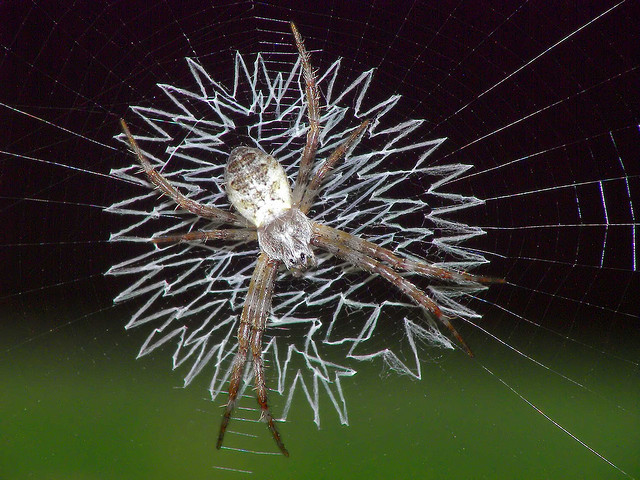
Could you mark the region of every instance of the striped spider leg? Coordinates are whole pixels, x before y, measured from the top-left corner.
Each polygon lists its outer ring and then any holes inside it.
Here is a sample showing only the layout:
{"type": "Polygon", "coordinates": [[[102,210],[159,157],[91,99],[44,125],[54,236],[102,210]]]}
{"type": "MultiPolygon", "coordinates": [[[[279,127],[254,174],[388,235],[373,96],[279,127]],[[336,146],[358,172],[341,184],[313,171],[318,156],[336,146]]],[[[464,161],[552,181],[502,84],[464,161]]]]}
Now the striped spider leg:
{"type": "Polygon", "coordinates": [[[267,404],[267,390],[264,373],[264,367],[262,355],[262,338],[270,310],[276,274],[281,262],[270,258],[267,254],[261,253],[259,257],[251,279],[240,320],[240,325],[238,331],[238,349],[233,361],[230,381],[229,396],[219,433],[217,444],[218,450],[222,446],[224,435],[232,414],[237,398],[238,392],[243,376],[248,350],[251,349],[256,389],[256,396],[261,409],[261,417],[267,424],[278,447],[285,456],[290,456],[283,443],[267,404]]]}
{"type": "Polygon", "coordinates": [[[364,239],[310,220],[307,216],[323,183],[333,168],[358,142],[368,127],[369,121],[365,120],[313,171],[320,133],[319,94],[310,59],[298,30],[290,24],[302,66],[309,126],[294,189],[290,185],[284,169],[275,158],[259,149],[241,146],[232,150],[225,166],[225,187],[230,202],[238,214],[199,203],[186,197],[154,168],[143,154],[123,119],[121,126],[145,174],[160,192],[169,197],[181,208],[217,224],[234,227],[152,238],[153,243],[203,242],[208,240],[225,241],[258,241],[260,252],[249,286],[238,328],[238,348],[231,367],[228,398],[217,441],[217,448],[221,448],[237,399],[249,351],[253,365],[257,400],[261,410],[261,418],[266,422],[279,449],[285,456],[289,455],[269,410],[262,352],[262,339],[269,315],[277,270],[282,264],[296,277],[317,264],[312,247],[326,251],[369,273],[381,276],[417,304],[435,316],[452,334],[471,356],[471,351],[435,301],[403,276],[403,272],[414,273],[434,279],[462,283],[493,283],[501,280],[445,269],[426,263],[403,258],[364,239]]]}
{"type": "Polygon", "coordinates": [[[473,275],[466,272],[459,272],[435,266],[428,263],[415,261],[399,257],[389,250],[378,246],[370,242],[348,233],[319,223],[314,222],[312,227],[313,231],[312,244],[355,266],[372,274],[377,274],[389,282],[401,292],[409,297],[418,305],[435,316],[437,320],[446,327],[462,346],[469,356],[473,357],[473,353],[462,337],[441,310],[436,302],[414,284],[402,276],[400,272],[410,272],[438,280],[462,283],[503,283],[502,279],[473,275]]]}

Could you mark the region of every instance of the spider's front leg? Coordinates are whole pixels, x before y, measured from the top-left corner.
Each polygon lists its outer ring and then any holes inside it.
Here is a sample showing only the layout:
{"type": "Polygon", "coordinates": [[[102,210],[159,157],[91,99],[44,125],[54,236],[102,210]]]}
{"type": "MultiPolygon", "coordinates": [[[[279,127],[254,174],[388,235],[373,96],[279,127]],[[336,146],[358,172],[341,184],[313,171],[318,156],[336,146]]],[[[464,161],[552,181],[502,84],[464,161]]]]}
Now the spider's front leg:
{"type": "Polygon", "coordinates": [[[473,356],[472,351],[459,333],[442,312],[438,304],[434,301],[424,292],[389,266],[382,263],[371,256],[355,248],[353,244],[357,242],[358,238],[345,232],[314,223],[312,241],[313,245],[323,249],[361,269],[373,274],[379,275],[393,285],[404,294],[411,298],[415,303],[434,315],[438,321],[446,327],[462,346],[469,356],[473,356]],[[336,237],[335,232],[341,234],[336,237]]]}
{"type": "Polygon", "coordinates": [[[376,260],[384,262],[396,270],[414,273],[427,277],[450,282],[469,282],[479,284],[505,283],[504,279],[493,277],[476,275],[466,272],[439,267],[433,264],[408,259],[397,255],[385,248],[347,232],[314,222],[312,226],[315,236],[329,242],[344,245],[376,260]]]}
{"type": "Polygon", "coordinates": [[[266,421],[276,443],[283,454],[289,456],[288,452],[283,443],[267,404],[267,392],[262,355],[262,336],[271,306],[276,273],[280,262],[272,259],[263,252],[259,257],[252,277],[242,313],[238,333],[238,349],[232,367],[229,390],[229,397],[221,425],[216,448],[221,448],[226,430],[236,403],[238,392],[242,379],[248,351],[251,349],[253,360],[257,398],[261,411],[261,418],[266,421]]]}

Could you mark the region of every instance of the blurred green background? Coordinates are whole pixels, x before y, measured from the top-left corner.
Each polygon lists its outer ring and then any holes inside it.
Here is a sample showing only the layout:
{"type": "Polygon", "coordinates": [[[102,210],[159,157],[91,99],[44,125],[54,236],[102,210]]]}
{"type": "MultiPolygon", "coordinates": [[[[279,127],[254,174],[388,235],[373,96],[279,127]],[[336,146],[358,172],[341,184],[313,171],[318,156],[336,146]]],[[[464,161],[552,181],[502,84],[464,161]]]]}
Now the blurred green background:
{"type": "MultiPolygon", "coordinates": [[[[201,378],[183,390],[181,372],[170,371],[170,348],[138,360],[134,359],[148,331],[124,332],[122,312],[109,307],[101,315],[57,317],[58,313],[40,312],[40,319],[9,313],[5,315],[1,369],[3,392],[0,402],[0,479],[39,478],[43,479],[280,478],[626,478],[621,473],[551,423],[503,384],[502,380],[543,411],[631,476],[640,477],[639,392],[637,366],[612,355],[603,355],[589,343],[555,342],[541,329],[527,339],[509,338],[511,345],[523,340],[546,367],[541,367],[493,341],[480,341],[480,333],[470,333],[477,357],[472,360],[459,351],[426,350],[422,382],[385,371],[379,362],[358,364],[359,374],[343,381],[351,426],[341,426],[326,394],[321,399],[321,429],[313,423],[312,410],[298,390],[287,423],[279,425],[291,457],[280,456],[264,424],[235,420],[230,428],[256,437],[228,433],[225,445],[234,448],[275,452],[270,456],[215,448],[223,401],[210,402],[206,386],[210,378],[201,378]],[[584,388],[549,370],[554,369],[583,384],[584,388]],[[76,318],[69,324],[55,318],[76,318]]],[[[276,416],[282,411],[284,399],[272,394],[269,401],[276,416]]],[[[253,408],[256,400],[246,397],[242,405],[253,408]]],[[[257,420],[257,412],[245,411],[240,415],[257,420]]],[[[633,352],[619,352],[624,359],[633,352]]]]}

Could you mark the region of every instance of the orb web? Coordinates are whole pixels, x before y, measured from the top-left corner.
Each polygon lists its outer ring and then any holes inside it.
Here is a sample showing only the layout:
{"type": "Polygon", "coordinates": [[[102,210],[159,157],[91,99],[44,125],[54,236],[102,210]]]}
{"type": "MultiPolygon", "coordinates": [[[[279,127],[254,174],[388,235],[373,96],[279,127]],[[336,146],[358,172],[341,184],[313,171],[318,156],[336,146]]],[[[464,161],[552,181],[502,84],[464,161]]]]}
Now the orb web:
{"type": "MultiPolygon", "coordinates": [[[[363,119],[370,119],[370,126],[359,145],[334,169],[311,212],[312,219],[353,233],[415,260],[428,254],[439,266],[467,270],[487,262],[482,254],[464,248],[464,241],[485,232],[448,218],[446,214],[481,204],[478,198],[440,191],[441,187],[472,168],[465,164],[431,165],[429,159],[445,138],[425,139],[422,119],[395,122],[392,112],[402,98],[397,94],[375,103],[367,95],[376,72],[370,69],[351,79],[341,79],[341,59],[337,59],[326,70],[317,72],[318,86],[322,93],[320,122],[322,129],[315,163],[318,167],[363,119]],[[405,219],[420,216],[422,221],[411,228],[405,219]],[[409,180],[421,187],[407,197],[409,180]]],[[[178,212],[172,199],[161,198],[144,177],[134,157],[130,165],[110,171],[113,176],[141,184],[148,191],[114,203],[106,210],[132,218],[130,224],[110,237],[112,242],[141,242],[149,246],[142,254],[113,266],[107,274],[132,276],[131,285],[115,298],[116,303],[142,296],[145,300],[127,325],[127,329],[145,324],[151,330],[138,355],[145,355],[170,341],[174,346],[173,367],[185,371],[185,386],[205,370],[212,378],[209,389],[214,400],[226,390],[236,346],[235,333],[257,253],[256,242],[232,245],[183,244],[169,247],[153,247],[150,238],[217,227],[186,212],[178,212]]],[[[228,68],[235,74],[229,87],[217,82],[196,59],[186,58],[192,78],[188,85],[157,85],[166,98],[160,105],[131,107],[147,133],[133,134],[158,171],[191,198],[203,204],[231,209],[224,192],[224,165],[231,149],[242,143],[269,152],[283,163],[293,185],[307,134],[305,89],[300,60],[294,52],[284,60],[261,54],[249,59],[236,52],[228,68]]],[[[286,418],[296,389],[301,390],[313,411],[315,423],[320,424],[319,389],[326,391],[342,423],[349,421],[341,377],[354,375],[358,369],[354,361],[380,358],[391,370],[421,378],[419,346],[424,342],[453,349],[453,345],[417,307],[401,297],[371,295],[368,290],[375,276],[363,275],[327,253],[318,253],[318,267],[307,273],[302,281],[296,281],[284,270],[279,274],[264,349],[269,367],[273,369],[272,388],[287,399],[282,419],[286,418]],[[396,328],[405,334],[401,345],[368,344],[380,322],[388,322],[393,309],[402,316],[396,328]],[[345,364],[335,363],[335,354],[326,354],[332,345],[345,350],[345,364]],[[295,324],[296,335],[287,331],[295,324]]],[[[449,317],[478,318],[464,300],[484,287],[423,284],[449,317]]],[[[126,144],[126,136],[117,137],[126,144]]]]}
{"type": "MultiPolygon", "coordinates": [[[[91,476],[126,465],[168,476],[206,477],[213,465],[220,477],[252,472],[270,476],[306,476],[312,463],[336,477],[365,457],[369,474],[450,477],[567,477],[627,478],[640,476],[635,446],[638,428],[638,227],[639,63],[636,55],[638,3],[627,0],[584,3],[506,2],[429,2],[327,3],[301,9],[299,2],[190,2],[177,8],[169,2],[60,2],[4,2],[0,14],[9,20],[0,31],[0,117],[0,209],[3,218],[0,334],[5,400],[2,404],[4,476],[18,478],[42,472],[69,477],[69,465],[91,476]],[[438,300],[455,310],[470,309],[455,324],[476,355],[471,361],[458,351],[433,348],[425,317],[372,278],[325,258],[315,280],[280,279],[274,323],[286,317],[286,325],[273,326],[268,345],[270,386],[284,394],[271,396],[273,412],[287,417],[282,434],[299,444],[286,467],[275,458],[247,454],[272,448],[261,424],[234,422],[242,434],[228,439],[244,453],[211,452],[223,397],[212,403],[206,391],[220,361],[216,386],[224,383],[224,355],[232,355],[235,333],[231,323],[245,296],[238,280],[251,272],[252,245],[175,246],[156,252],[146,240],[156,232],[207,228],[151,192],[124,144],[114,139],[122,116],[131,126],[150,156],[188,195],[225,204],[220,185],[212,181],[229,148],[223,145],[194,143],[226,129],[132,112],[131,104],[202,120],[210,113],[191,66],[211,94],[218,91],[246,110],[257,93],[276,92],[281,86],[233,82],[253,75],[259,52],[270,82],[298,68],[287,21],[296,21],[333,104],[348,111],[325,139],[327,145],[358,124],[353,108],[365,87],[360,115],[398,95],[402,97],[379,119],[378,133],[417,119],[425,120],[398,143],[399,147],[446,138],[418,165],[423,149],[389,154],[389,167],[407,177],[387,191],[362,169],[371,189],[360,193],[357,213],[339,194],[339,185],[352,194],[360,178],[344,166],[331,202],[320,203],[312,214],[409,254],[470,269],[506,279],[507,283],[481,292],[445,292],[438,300]],[[152,354],[133,360],[147,336],[162,326],[145,348],[178,331],[152,354]],[[213,302],[202,290],[213,278],[225,301],[213,302]],[[334,101],[371,68],[376,70],[341,102],[334,101]],[[137,197],[128,214],[113,214],[106,209],[137,197]],[[342,57],[333,87],[326,72],[342,57]],[[427,212],[412,211],[408,199],[429,205],[427,212]],[[103,276],[113,266],[139,273],[103,276]],[[342,427],[335,412],[348,412],[350,427],[342,427]],[[393,219],[391,200],[408,213],[393,219]],[[329,297],[320,278],[344,296],[329,297]],[[193,371],[190,388],[173,391],[193,371]],[[173,353],[179,364],[173,374],[166,368],[173,353]],[[238,50],[247,70],[235,73],[238,50]],[[430,232],[423,243],[409,242],[421,232],[430,232]],[[146,324],[123,331],[130,319],[146,324]],[[323,429],[313,427],[317,407],[323,429]],[[491,262],[476,267],[478,253],[491,262]],[[211,347],[225,341],[225,348],[212,353],[211,347]],[[113,305],[116,295],[132,296],[113,305]],[[106,446],[94,449],[96,435],[106,446]],[[119,390],[128,375],[136,379],[119,390]]],[[[258,137],[268,151],[281,150],[292,177],[304,127],[299,77],[293,76],[285,98],[260,100],[293,107],[299,117],[285,122],[234,112],[226,142],[243,145],[258,137]],[[268,141],[290,130],[289,144],[268,141]],[[267,131],[247,130],[261,124],[267,131]]],[[[381,150],[399,131],[367,138],[351,157],[381,150]]],[[[256,405],[246,385],[246,406],[256,405]]]]}

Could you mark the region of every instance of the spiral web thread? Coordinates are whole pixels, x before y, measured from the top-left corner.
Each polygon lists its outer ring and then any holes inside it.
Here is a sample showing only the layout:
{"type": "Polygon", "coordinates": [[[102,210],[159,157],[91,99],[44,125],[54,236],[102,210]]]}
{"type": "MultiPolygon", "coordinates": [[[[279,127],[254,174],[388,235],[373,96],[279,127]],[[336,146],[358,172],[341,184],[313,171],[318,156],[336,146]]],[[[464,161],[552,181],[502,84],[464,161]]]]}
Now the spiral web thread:
{"type": "MultiPolygon", "coordinates": [[[[445,185],[472,167],[463,164],[429,165],[427,160],[445,138],[425,140],[420,130],[424,120],[394,120],[394,108],[402,98],[396,94],[376,103],[366,98],[375,71],[369,70],[346,82],[340,75],[341,58],[317,75],[321,96],[321,134],[316,166],[366,117],[372,121],[365,138],[330,175],[309,218],[366,238],[409,258],[426,258],[438,265],[468,270],[487,262],[482,255],[463,247],[465,241],[485,232],[450,219],[453,212],[483,203],[480,199],[446,192],[445,185]],[[409,181],[417,193],[404,197],[409,181]]],[[[106,210],[131,218],[131,224],[111,236],[111,241],[142,243],[142,254],[113,266],[107,273],[131,277],[131,284],[115,298],[116,303],[135,299],[141,304],[126,326],[132,328],[147,324],[152,330],[138,353],[141,357],[168,343],[174,345],[173,369],[186,369],[185,386],[205,369],[211,377],[209,388],[213,400],[226,391],[232,358],[237,348],[235,332],[258,250],[256,244],[182,244],[165,247],[152,247],[149,237],[216,228],[206,221],[176,209],[170,198],[159,199],[132,156],[130,166],[112,170],[112,175],[141,185],[140,194],[113,204],[106,210]]],[[[328,359],[337,357],[360,361],[381,358],[386,368],[421,379],[420,349],[425,343],[453,349],[453,344],[439,332],[430,318],[399,295],[382,296],[369,287],[380,279],[358,271],[324,253],[318,252],[318,267],[297,281],[284,271],[279,274],[264,349],[270,387],[287,399],[280,419],[288,417],[296,389],[302,391],[313,411],[316,424],[320,425],[320,397],[326,393],[343,424],[349,423],[341,379],[356,374],[353,360],[345,366],[328,359]],[[392,325],[402,335],[393,344],[386,342],[380,328],[392,325]]],[[[134,135],[152,164],[187,196],[206,204],[229,210],[223,183],[224,164],[230,150],[241,143],[259,147],[278,158],[294,181],[307,132],[305,95],[300,62],[275,62],[260,53],[250,63],[239,53],[235,54],[233,83],[229,89],[211,77],[197,60],[186,58],[193,84],[187,87],[158,84],[165,96],[162,108],[136,106],[131,109],[143,122],[131,122],[134,135]],[[145,135],[137,134],[140,123],[146,124],[145,135]]],[[[480,316],[464,304],[480,287],[465,285],[432,285],[416,277],[412,278],[437,301],[446,315],[470,320],[480,316]]]]}

